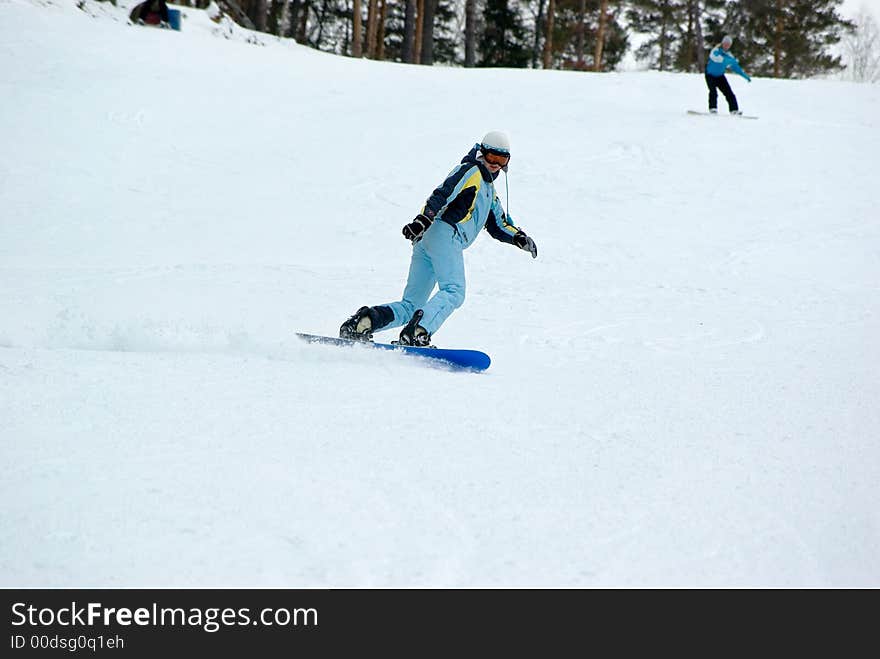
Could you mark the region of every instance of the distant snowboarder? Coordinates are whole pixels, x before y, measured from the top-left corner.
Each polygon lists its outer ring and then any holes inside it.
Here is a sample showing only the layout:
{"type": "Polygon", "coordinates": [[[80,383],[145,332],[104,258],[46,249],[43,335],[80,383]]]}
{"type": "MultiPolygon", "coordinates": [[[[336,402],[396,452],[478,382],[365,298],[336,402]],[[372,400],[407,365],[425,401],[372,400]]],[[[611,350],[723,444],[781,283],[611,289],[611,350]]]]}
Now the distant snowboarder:
{"type": "Polygon", "coordinates": [[[743,71],[737,60],[729,51],[733,41],[731,35],[725,35],[720,43],[710,53],[706,67],[705,78],[709,91],[709,113],[717,113],[717,90],[721,90],[725,97],[731,114],[742,114],[738,106],[737,100],[724,74],[729,69],[751,82],[750,76],[743,71]]]}
{"type": "Polygon", "coordinates": [[[407,282],[400,301],[369,307],[363,306],[342,324],[339,331],[340,338],[370,341],[374,331],[402,326],[398,344],[414,346],[428,346],[432,336],[449,316],[463,303],[466,291],[463,251],[473,243],[481,229],[485,228],[493,238],[530,252],[533,258],[537,258],[537,248],[534,241],[507,216],[495,191],[494,182],[502,169],[506,172],[511,155],[509,138],[502,131],[491,131],[485,135],[480,143],[475,144],[427,200],[420,214],[403,227],[402,234],[414,244],[407,282]],[[439,290],[431,297],[435,284],[439,290]]]}

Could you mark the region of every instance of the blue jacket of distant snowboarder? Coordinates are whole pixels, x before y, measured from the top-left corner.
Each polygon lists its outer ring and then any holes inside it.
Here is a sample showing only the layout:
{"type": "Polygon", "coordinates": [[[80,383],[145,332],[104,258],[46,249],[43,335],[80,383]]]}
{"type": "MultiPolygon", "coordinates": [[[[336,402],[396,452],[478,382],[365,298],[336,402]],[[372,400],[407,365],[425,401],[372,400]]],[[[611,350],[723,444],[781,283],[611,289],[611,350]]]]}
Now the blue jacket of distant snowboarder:
{"type": "Polygon", "coordinates": [[[743,71],[739,64],[737,59],[719,45],[710,52],[706,67],[706,73],[712,76],[718,77],[724,75],[728,68],[735,73],[750,81],[750,76],[743,71]]]}
{"type": "Polygon", "coordinates": [[[466,248],[472,243],[480,231],[484,226],[492,236],[503,243],[514,244],[513,238],[518,229],[506,215],[495,190],[494,182],[500,172],[493,174],[484,166],[479,150],[479,144],[475,144],[457,167],[453,169],[442,184],[431,195],[426,202],[423,212],[452,226],[457,240],[466,248]]]}

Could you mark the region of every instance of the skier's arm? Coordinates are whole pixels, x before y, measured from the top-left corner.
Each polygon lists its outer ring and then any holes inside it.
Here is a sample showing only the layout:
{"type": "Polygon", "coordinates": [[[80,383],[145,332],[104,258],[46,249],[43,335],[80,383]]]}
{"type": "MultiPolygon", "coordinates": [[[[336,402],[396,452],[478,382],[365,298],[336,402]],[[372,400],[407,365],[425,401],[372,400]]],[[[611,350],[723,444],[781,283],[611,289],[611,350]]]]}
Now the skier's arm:
{"type": "Polygon", "coordinates": [[[743,71],[739,64],[737,59],[732,56],[728,55],[726,57],[726,62],[731,71],[739,75],[745,79],[749,82],[751,81],[750,76],[743,71]]]}
{"type": "Polygon", "coordinates": [[[490,235],[500,241],[505,243],[514,245],[519,248],[530,252],[533,258],[537,258],[537,248],[535,242],[521,229],[514,225],[512,221],[505,214],[497,197],[495,197],[485,226],[490,235]]]}
{"type": "Polygon", "coordinates": [[[506,216],[497,195],[493,201],[485,226],[486,229],[492,237],[502,242],[509,244],[514,244],[514,237],[519,230],[511,220],[506,216]]]}

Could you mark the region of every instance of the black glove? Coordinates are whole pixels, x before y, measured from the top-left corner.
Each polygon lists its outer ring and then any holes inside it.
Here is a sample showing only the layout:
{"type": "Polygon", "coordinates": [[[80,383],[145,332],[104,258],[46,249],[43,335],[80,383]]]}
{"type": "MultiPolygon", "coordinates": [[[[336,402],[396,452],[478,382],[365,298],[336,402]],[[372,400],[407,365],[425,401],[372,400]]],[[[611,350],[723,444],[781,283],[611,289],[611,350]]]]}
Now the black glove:
{"type": "Polygon", "coordinates": [[[513,236],[513,241],[514,245],[525,251],[529,251],[534,259],[537,257],[537,248],[534,240],[521,230],[520,230],[513,236]]]}
{"type": "Polygon", "coordinates": [[[403,236],[412,241],[414,241],[422,237],[425,232],[430,226],[433,220],[423,214],[420,214],[415,217],[413,221],[403,227],[402,232],[403,236]]]}

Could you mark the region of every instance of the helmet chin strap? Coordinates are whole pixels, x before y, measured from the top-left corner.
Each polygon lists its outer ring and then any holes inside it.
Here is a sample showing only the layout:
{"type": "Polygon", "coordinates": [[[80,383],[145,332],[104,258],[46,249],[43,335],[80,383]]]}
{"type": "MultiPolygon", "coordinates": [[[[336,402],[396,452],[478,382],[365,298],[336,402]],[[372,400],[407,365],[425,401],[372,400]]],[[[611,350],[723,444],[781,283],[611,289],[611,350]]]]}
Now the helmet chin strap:
{"type": "MultiPolygon", "coordinates": [[[[508,217],[510,217],[509,208],[509,183],[508,166],[506,165],[502,167],[501,166],[499,171],[504,173],[505,177],[505,201],[506,203],[505,212],[508,217]]],[[[486,164],[487,164],[483,155],[480,151],[477,155],[477,160],[486,164]]]]}
{"type": "Polygon", "coordinates": [[[505,199],[506,205],[505,212],[508,218],[510,217],[509,206],[509,179],[507,169],[505,166],[503,169],[505,177],[505,199]]]}

